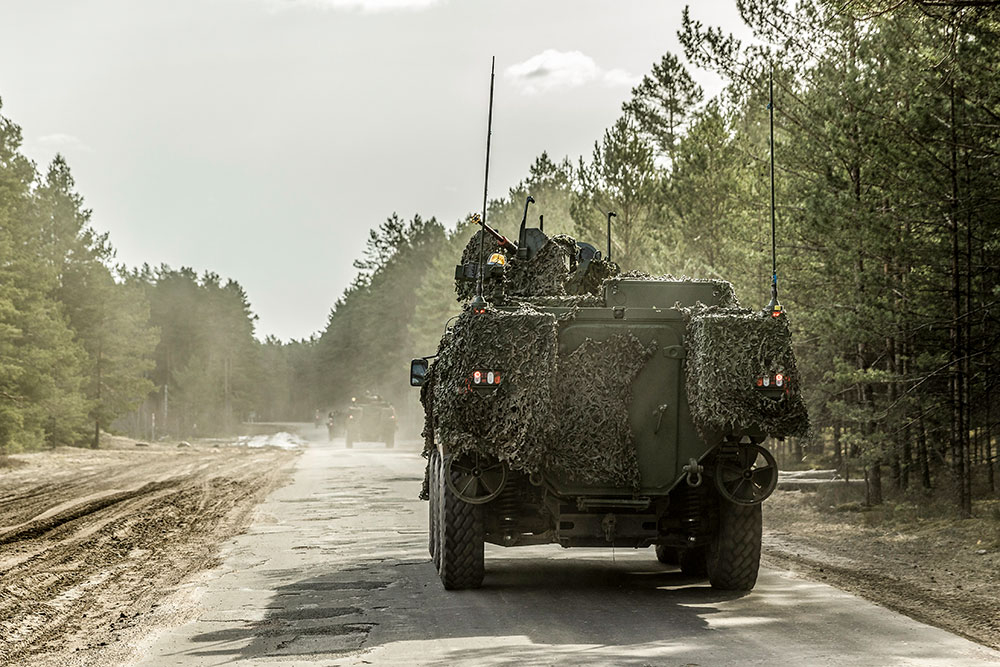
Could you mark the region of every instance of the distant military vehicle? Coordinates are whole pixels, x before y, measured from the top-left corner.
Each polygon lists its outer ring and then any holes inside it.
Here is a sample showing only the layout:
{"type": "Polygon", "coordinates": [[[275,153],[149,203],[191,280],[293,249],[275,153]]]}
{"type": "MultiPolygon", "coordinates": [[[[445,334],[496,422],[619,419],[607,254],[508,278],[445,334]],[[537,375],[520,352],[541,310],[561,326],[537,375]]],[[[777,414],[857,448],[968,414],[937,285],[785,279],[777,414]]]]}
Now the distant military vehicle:
{"type": "Polygon", "coordinates": [[[482,223],[455,272],[459,298],[471,299],[432,355],[411,362],[411,385],[421,386],[427,463],[425,495],[429,500],[430,551],[446,589],[476,588],[484,580],[484,542],[505,546],[551,543],[570,546],[655,548],[657,558],[695,576],[706,575],[715,589],[749,590],[756,584],[761,546],[761,504],[776,487],[777,469],[773,456],[761,444],[767,436],[803,435],[808,426],[785,314],[775,300],[764,313],[740,308],[729,282],[622,274],[610,258],[610,230],[607,255],[566,236],[548,237],[541,228],[525,229],[526,212],[516,243],[482,223]]]}
{"type": "Polygon", "coordinates": [[[366,395],[360,399],[353,396],[351,404],[346,412],[345,425],[345,443],[347,448],[352,448],[355,442],[384,442],[386,446],[390,448],[394,447],[395,436],[398,426],[394,408],[389,402],[377,395],[366,395]]]}

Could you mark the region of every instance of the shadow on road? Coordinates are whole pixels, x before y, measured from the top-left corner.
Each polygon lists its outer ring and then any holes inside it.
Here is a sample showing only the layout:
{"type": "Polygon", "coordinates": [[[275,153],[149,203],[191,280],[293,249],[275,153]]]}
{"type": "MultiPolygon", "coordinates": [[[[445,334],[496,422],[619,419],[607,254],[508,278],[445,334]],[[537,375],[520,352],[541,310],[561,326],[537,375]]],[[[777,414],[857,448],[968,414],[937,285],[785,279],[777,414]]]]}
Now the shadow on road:
{"type": "MultiPolygon", "coordinates": [[[[427,653],[418,656],[420,664],[454,664],[457,659],[477,664],[522,664],[571,650],[574,664],[607,664],[607,653],[595,653],[591,663],[582,648],[680,644],[709,628],[704,616],[715,613],[718,603],[742,598],[742,594],[724,593],[658,564],[649,549],[650,562],[598,560],[590,558],[487,558],[487,578],[479,591],[444,592],[429,560],[361,562],[348,569],[276,587],[270,611],[261,622],[234,621],[230,627],[197,635],[192,639],[206,646],[195,655],[229,655],[237,659],[347,654],[384,645],[409,642],[457,646],[438,658],[427,653]],[[502,638],[521,638],[515,645],[506,645],[502,638]]],[[[618,652],[619,664],[630,664],[627,655],[618,652]]],[[[552,554],[565,554],[556,547],[552,554]]]]}

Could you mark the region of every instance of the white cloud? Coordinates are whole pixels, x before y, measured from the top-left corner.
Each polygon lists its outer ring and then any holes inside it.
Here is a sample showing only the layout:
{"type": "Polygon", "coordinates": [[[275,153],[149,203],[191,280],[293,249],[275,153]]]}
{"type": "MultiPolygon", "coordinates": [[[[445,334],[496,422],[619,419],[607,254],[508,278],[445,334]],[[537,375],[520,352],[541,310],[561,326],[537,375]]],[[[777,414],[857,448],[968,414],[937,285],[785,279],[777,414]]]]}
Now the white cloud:
{"type": "Polygon", "coordinates": [[[606,71],[603,75],[603,80],[606,85],[611,86],[619,86],[631,88],[639,84],[642,78],[641,76],[634,75],[622,69],[617,68],[606,71]]]}
{"type": "Polygon", "coordinates": [[[55,133],[39,137],[37,141],[39,145],[48,150],[68,150],[88,152],[92,149],[78,138],[72,135],[60,133],[55,133]]]}
{"type": "Polygon", "coordinates": [[[301,7],[364,13],[376,13],[398,11],[420,11],[441,3],[444,0],[268,0],[271,8],[277,10],[301,7]]]}
{"type": "Polygon", "coordinates": [[[564,52],[552,49],[548,49],[520,63],[507,67],[504,72],[505,77],[526,94],[533,94],[555,90],[577,87],[593,82],[614,87],[618,86],[629,87],[637,83],[640,77],[636,77],[621,69],[604,70],[590,57],[579,51],[564,52]]]}

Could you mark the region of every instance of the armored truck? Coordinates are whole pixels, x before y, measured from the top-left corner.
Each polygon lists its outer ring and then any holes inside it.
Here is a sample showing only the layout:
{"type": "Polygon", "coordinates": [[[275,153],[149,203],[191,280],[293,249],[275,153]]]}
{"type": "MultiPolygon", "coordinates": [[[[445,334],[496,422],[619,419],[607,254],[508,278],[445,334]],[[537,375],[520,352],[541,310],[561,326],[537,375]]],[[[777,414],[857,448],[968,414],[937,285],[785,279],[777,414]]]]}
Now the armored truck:
{"type": "Polygon", "coordinates": [[[379,396],[367,395],[360,400],[354,397],[345,417],[345,444],[347,448],[352,448],[355,442],[384,442],[387,448],[394,448],[395,436],[398,425],[394,408],[389,402],[379,396]]]}
{"type": "Polygon", "coordinates": [[[761,312],[741,308],[729,282],[623,272],[592,245],[522,227],[516,243],[481,223],[456,270],[456,289],[465,307],[441,340],[436,354],[411,361],[410,383],[421,387],[427,464],[423,497],[429,501],[429,550],[445,589],[477,588],[485,578],[484,542],[509,547],[552,543],[567,547],[654,548],[657,559],[696,577],[706,576],[715,589],[746,591],[756,585],[761,545],[761,504],[776,487],[777,467],[764,439],[804,434],[808,426],[785,313],[778,308],[761,312]]]}

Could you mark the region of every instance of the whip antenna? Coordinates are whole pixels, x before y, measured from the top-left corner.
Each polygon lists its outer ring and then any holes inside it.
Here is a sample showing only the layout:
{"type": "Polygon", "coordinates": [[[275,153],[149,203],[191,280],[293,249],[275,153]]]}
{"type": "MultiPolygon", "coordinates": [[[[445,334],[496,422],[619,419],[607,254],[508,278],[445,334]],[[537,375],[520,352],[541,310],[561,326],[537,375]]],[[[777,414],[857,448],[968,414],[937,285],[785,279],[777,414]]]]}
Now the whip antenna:
{"type": "Polygon", "coordinates": [[[490,91],[488,118],[488,129],[486,151],[483,205],[482,209],[479,256],[479,263],[477,293],[473,301],[473,309],[482,309],[486,303],[483,297],[484,251],[484,242],[486,231],[488,184],[492,125],[492,116],[494,92],[495,60],[495,56],[492,57],[491,66],[490,91]]]}
{"type": "Polygon", "coordinates": [[[773,92],[773,66],[769,74],[769,100],[768,104],[770,129],[769,139],[770,159],[770,187],[771,203],[770,201],[772,266],[771,293],[771,300],[768,306],[768,310],[772,317],[779,317],[782,313],[782,308],[778,300],[776,262],[776,238],[775,207],[775,172],[774,149],[774,115],[773,92]]]}

